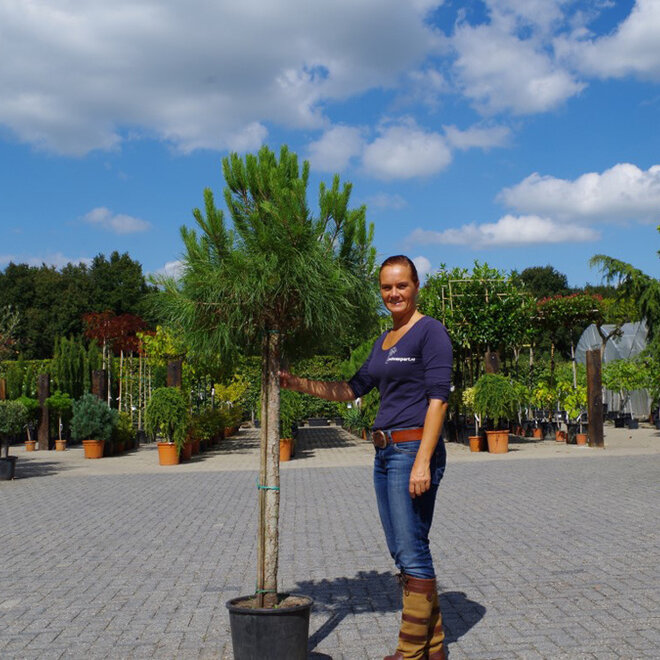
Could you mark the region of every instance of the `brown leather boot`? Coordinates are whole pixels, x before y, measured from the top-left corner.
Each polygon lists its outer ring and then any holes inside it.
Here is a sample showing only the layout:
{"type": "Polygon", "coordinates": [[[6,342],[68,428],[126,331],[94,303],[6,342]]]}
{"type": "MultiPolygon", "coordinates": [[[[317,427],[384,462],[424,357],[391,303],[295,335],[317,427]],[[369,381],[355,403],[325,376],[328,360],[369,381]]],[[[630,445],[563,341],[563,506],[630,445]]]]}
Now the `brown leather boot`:
{"type": "Polygon", "coordinates": [[[446,660],[444,644],[445,635],[443,628],[441,612],[439,606],[437,590],[433,593],[433,606],[428,631],[429,639],[427,647],[428,660],[446,660]]]}
{"type": "Polygon", "coordinates": [[[434,593],[437,600],[436,580],[417,578],[402,574],[400,578],[403,586],[403,604],[402,619],[397,648],[394,655],[386,656],[383,660],[425,660],[427,656],[427,646],[429,642],[429,629],[433,607],[434,593]]]}

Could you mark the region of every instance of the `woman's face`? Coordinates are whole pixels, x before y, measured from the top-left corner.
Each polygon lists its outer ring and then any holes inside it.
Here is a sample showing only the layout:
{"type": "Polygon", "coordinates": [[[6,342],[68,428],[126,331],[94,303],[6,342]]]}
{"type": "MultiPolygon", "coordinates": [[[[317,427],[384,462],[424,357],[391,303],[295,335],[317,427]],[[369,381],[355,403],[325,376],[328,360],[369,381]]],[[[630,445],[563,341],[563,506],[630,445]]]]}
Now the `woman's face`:
{"type": "Polygon", "coordinates": [[[394,316],[404,316],[416,309],[416,304],[419,288],[419,284],[414,282],[412,278],[412,274],[409,266],[405,265],[394,264],[384,267],[380,273],[380,290],[383,302],[390,313],[394,316]]]}

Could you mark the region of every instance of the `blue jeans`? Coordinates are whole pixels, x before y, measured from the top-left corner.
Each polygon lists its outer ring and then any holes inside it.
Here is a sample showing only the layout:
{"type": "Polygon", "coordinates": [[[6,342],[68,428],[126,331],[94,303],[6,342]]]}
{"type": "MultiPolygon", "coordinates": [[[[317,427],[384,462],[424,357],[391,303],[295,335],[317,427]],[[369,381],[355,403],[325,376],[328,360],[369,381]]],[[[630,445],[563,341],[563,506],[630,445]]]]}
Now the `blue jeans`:
{"type": "Polygon", "coordinates": [[[379,512],[389,551],[398,569],[405,574],[419,578],[434,578],[435,574],[430,551],[428,538],[433,516],[436,495],[439,483],[444,473],[446,462],[446,452],[443,441],[439,439],[438,445],[431,461],[431,488],[422,495],[412,498],[409,492],[409,477],[421,440],[389,444],[384,449],[376,448],[374,467],[374,483],[379,512]]]}

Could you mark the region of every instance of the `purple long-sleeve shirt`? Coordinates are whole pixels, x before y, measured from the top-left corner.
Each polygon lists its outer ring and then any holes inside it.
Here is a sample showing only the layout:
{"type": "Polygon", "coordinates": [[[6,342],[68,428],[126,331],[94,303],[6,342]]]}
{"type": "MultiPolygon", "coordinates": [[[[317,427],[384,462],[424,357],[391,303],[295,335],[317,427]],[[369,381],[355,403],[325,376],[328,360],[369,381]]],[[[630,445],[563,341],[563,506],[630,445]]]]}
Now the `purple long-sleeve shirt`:
{"type": "Polygon", "coordinates": [[[446,329],[441,322],[425,315],[411,327],[390,349],[385,350],[381,347],[388,332],[383,333],[376,341],[368,358],[355,375],[348,382],[356,397],[363,396],[376,386],[380,392],[381,404],[374,423],[375,429],[417,428],[423,426],[430,399],[448,400],[452,368],[452,346],[446,329]]]}

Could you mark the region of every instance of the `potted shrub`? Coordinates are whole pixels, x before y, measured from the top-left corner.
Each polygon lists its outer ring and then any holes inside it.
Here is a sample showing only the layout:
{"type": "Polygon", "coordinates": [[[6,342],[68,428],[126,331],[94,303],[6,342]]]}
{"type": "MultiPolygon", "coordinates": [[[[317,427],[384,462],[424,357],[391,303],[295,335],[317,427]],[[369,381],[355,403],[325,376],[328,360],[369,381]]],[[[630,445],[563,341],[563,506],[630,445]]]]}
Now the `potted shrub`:
{"type": "Polygon", "coordinates": [[[25,445],[26,451],[34,451],[36,448],[36,441],[33,436],[33,432],[37,429],[36,428],[40,413],[40,405],[37,399],[26,396],[22,396],[16,399],[26,407],[27,416],[25,425],[26,433],[26,440],[25,445]]]}
{"type": "Polygon", "coordinates": [[[15,465],[17,457],[13,456],[9,456],[9,445],[12,437],[20,434],[28,420],[28,411],[23,403],[19,401],[0,401],[0,440],[2,444],[0,454],[0,480],[13,480],[15,473],[15,465]]]}
{"type": "Polygon", "coordinates": [[[587,387],[579,384],[575,387],[571,384],[560,383],[559,388],[563,390],[561,398],[563,405],[568,417],[569,427],[574,426],[577,430],[575,437],[577,445],[584,446],[587,444],[587,434],[583,432],[583,425],[582,418],[588,404],[587,397],[587,387]]]}
{"type": "Polygon", "coordinates": [[[147,405],[145,413],[146,421],[145,427],[147,432],[154,436],[162,436],[165,440],[158,443],[159,461],[161,465],[168,465],[177,464],[185,442],[189,417],[187,403],[180,389],[172,387],[163,387],[155,389],[147,405]]]}
{"type": "Polygon", "coordinates": [[[509,379],[500,374],[487,373],[481,376],[475,385],[474,398],[474,411],[483,419],[488,419],[495,429],[486,431],[489,453],[506,453],[508,449],[508,428],[500,428],[500,423],[511,419],[516,413],[518,405],[518,399],[515,387],[509,379]]]}
{"type": "Polygon", "coordinates": [[[117,411],[110,409],[106,403],[91,393],[87,393],[73,403],[73,413],[71,421],[71,429],[72,437],[82,441],[85,458],[94,459],[102,458],[105,442],[110,440],[113,428],[117,419],[117,411]]]}
{"type": "Polygon", "coordinates": [[[62,438],[62,432],[64,423],[70,417],[73,407],[73,401],[67,393],[63,393],[58,390],[52,395],[45,400],[45,404],[49,410],[53,412],[58,417],[58,438],[56,441],[56,450],[65,450],[66,446],[66,440],[62,438]]]}
{"type": "Polygon", "coordinates": [[[621,401],[619,415],[615,422],[615,427],[623,427],[626,423],[630,429],[638,428],[638,420],[635,419],[631,399],[631,391],[646,388],[648,379],[644,361],[640,359],[620,359],[605,364],[602,373],[603,386],[607,389],[619,393],[621,401]],[[626,406],[629,406],[629,414],[624,413],[626,406]]]}
{"type": "Polygon", "coordinates": [[[480,416],[475,411],[475,405],[474,401],[475,387],[473,386],[464,389],[461,399],[466,410],[472,413],[474,420],[474,435],[468,437],[469,443],[470,451],[475,452],[485,451],[486,446],[484,436],[478,432],[481,422],[480,416]]]}
{"type": "Polygon", "coordinates": [[[117,422],[113,429],[111,438],[117,454],[120,454],[127,450],[132,448],[135,440],[135,432],[131,418],[129,413],[123,411],[118,413],[117,422]]]}

